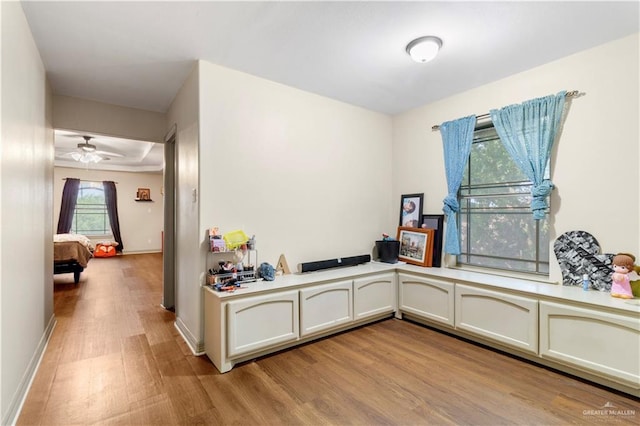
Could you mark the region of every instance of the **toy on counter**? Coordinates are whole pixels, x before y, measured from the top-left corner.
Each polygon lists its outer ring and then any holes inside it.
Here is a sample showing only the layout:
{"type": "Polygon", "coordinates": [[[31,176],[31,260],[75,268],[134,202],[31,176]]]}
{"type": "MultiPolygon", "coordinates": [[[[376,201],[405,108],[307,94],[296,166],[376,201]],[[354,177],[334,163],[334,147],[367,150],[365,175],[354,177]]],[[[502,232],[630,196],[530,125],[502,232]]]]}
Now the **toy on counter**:
{"type": "Polygon", "coordinates": [[[631,299],[634,297],[631,289],[630,280],[630,273],[634,270],[635,256],[627,253],[619,253],[613,257],[613,268],[611,294],[612,297],[627,299],[631,299]]]}
{"type": "Polygon", "coordinates": [[[630,274],[630,284],[633,296],[636,298],[640,298],[640,265],[636,265],[635,267],[634,265],[634,272],[630,274]]]}

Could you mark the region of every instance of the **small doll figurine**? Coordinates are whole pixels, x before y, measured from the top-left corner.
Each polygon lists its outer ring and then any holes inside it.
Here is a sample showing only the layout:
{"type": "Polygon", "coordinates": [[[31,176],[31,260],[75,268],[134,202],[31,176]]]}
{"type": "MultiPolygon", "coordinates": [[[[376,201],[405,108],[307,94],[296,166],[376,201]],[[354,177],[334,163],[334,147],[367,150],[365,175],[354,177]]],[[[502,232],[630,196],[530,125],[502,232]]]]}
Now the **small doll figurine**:
{"type": "Polygon", "coordinates": [[[613,268],[611,294],[612,297],[627,299],[632,299],[633,296],[630,284],[630,278],[629,274],[634,270],[635,257],[633,255],[625,253],[620,253],[613,257],[613,268]]]}

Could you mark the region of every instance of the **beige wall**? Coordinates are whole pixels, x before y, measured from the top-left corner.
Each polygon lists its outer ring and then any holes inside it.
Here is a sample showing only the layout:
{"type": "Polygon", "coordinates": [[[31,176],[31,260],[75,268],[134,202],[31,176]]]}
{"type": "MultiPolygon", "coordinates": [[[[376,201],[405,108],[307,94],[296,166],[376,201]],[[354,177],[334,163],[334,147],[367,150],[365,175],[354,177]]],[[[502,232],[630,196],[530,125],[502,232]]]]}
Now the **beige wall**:
{"type": "Polygon", "coordinates": [[[164,142],[166,114],[161,113],[114,105],[66,96],[56,95],[54,99],[53,122],[55,129],[61,129],[92,133],[129,139],[156,142],[164,142]]]}
{"type": "MultiPolygon", "coordinates": [[[[202,307],[199,277],[202,271],[201,261],[202,255],[200,247],[198,199],[200,194],[198,162],[199,126],[198,66],[194,67],[173,101],[168,111],[166,131],[176,125],[176,137],[175,154],[177,159],[175,201],[176,209],[175,264],[175,308],[178,326],[194,351],[200,350],[195,347],[202,342],[202,307]]],[[[204,183],[202,192],[209,186],[204,183]]]]}
{"type": "Polygon", "coordinates": [[[50,126],[51,118],[50,90],[46,82],[45,70],[19,2],[0,2],[2,51],[1,88],[2,92],[0,186],[1,198],[0,215],[1,224],[0,265],[0,387],[1,422],[6,425],[13,421],[50,332],[54,324],[52,296],[52,195],[53,138],[50,126]]]}
{"type": "MultiPolygon", "coordinates": [[[[163,183],[161,174],[155,173],[121,172],[73,168],[55,167],[54,172],[54,191],[53,216],[54,230],[57,226],[64,183],[63,179],[68,177],[91,181],[100,181],[109,180],[117,182],[118,207],[119,219],[125,254],[151,252],[158,252],[162,249],[161,233],[163,229],[163,197],[161,193],[163,183]],[[138,188],[150,188],[152,202],[136,202],[135,197],[138,188]]],[[[105,238],[96,238],[100,241],[105,238]]]]}
{"type": "Polygon", "coordinates": [[[395,229],[391,196],[391,121],[390,117],[201,61],[179,93],[168,114],[168,126],[177,125],[178,176],[178,267],[176,289],[176,311],[180,328],[193,348],[202,344],[203,334],[202,291],[207,263],[207,229],[217,225],[224,232],[241,229],[256,236],[260,262],[275,264],[283,252],[290,266],[303,262],[370,253],[376,239],[391,226],[395,229]],[[198,197],[192,198],[194,188],[199,191],[198,197]],[[194,257],[194,247],[199,249],[194,257]]]}
{"type": "Polygon", "coordinates": [[[290,267],[295,268],[298,263],[371,253],[375,241],[384,232],[394,233],[396,224],[390,229],[395,204],[391,197],[391,178],[392,130],[390,117],[209,63],[201,62],[201,111],[200,176],[202,186],[200,232],[203,239],[209,227],[218,226],[223,233],[239,229],[256,236],[260,261],[276,264],[281,253],[285,254],[290,267]]]}
{"type": "MultiPolygon", "coordinates": [[[[585,230],[595,236],[605,253],[626,251],[640,255],[639,194],[640,187],[639,166],[639,35],[637,34],[553,62],[425,106],[394,117],[393,195],[396,200],[401,193],[425,192],[425,213],[440,213],[446,192],[441,133],[430,131],[432,125],[472,114],[483,114],[492,109],[565,90],[580,90],[585,95],[572,101],[560,140],[555,148],[552,166],[552,180],[556,186],[551,199],[553,218],[551,245],[557,236],[571,230],[585,230]]],[[[561,277],[551,246],[552,279],[558,281],[561,277]]]]}

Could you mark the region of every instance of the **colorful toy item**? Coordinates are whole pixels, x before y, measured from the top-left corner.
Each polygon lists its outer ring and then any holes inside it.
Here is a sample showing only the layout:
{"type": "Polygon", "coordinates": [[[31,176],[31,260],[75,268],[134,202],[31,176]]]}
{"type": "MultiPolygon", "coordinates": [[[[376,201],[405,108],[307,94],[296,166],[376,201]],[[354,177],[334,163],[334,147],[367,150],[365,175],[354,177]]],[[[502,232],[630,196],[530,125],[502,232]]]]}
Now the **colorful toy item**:
{"type": "Polygon", "coordinates": [[[611,296],[626,299],[632,299],[633,295],[630,284],[630,272],[634,270],[635,257],[633,255],[626,253],[620,253],[613,257],[613,270],[612,279],[611,296]]]}
{"type": "Polygon", "coordinates": [[[95,249],[93,255],[98,258],[103,257],[111,257],[116,256],[116,246],[119,244],[116,242],[104,242],[96,244],[95,249]]]}

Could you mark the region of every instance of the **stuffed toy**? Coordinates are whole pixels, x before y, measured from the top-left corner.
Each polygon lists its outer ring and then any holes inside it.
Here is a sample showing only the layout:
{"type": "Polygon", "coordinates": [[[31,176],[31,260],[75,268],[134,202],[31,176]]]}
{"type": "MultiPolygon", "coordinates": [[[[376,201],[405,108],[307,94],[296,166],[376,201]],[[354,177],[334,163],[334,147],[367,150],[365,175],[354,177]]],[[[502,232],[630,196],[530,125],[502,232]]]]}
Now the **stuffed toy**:
{"type": "Polygon", "coordinates": [[[620,253],[613,257],[613,268],[611,294],[612,297],[627,299],[631,299],[634,297],[631,289],[630,280],[630,273],[634,270],[635,256],[627,253],[620,253]]]}
{"type": "Polygon", "coordinates": [[[630,282],[632,293],[634,297],[639,297],[640,299],[640,266],[636,265],[637,266],[634,266],[635,277],[632,276],[630,282]]]}
{"type": "Polygon", "coordinates": [[[111,257],[116,256],[116,248],[118,244],[117,242],[103,242],[96,244],[96,247],[94,251],[94,257],[100,258],[101,257],[111,257]]]}

